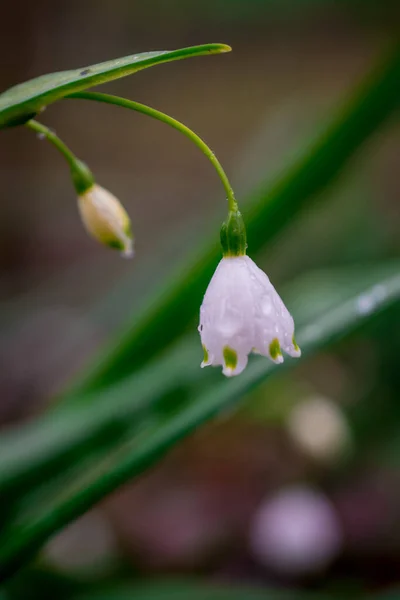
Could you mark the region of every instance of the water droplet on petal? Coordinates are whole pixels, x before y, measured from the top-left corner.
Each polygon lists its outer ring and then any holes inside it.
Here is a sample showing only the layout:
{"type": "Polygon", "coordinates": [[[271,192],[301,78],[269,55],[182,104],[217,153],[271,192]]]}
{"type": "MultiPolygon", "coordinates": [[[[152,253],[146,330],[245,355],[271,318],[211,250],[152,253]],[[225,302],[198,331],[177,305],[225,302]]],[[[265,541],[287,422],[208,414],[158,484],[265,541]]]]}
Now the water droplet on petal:
{"type": "Polygon", "coordinates": [[[224,336],[228,338],[232,336],[237,333],[237,332],[240,328],[240,326],[236,321],[232,320],[226,320],[220,323],[219,323],[217,328],[220,333],[224,336]]]}
{"type": "Polygon", "coordinates": [[[266,316],[270,315],[272,311],[272,305],[269,299],[265,298],[262,302],[261,309],[262,309],[262,313],[266,316]]]}

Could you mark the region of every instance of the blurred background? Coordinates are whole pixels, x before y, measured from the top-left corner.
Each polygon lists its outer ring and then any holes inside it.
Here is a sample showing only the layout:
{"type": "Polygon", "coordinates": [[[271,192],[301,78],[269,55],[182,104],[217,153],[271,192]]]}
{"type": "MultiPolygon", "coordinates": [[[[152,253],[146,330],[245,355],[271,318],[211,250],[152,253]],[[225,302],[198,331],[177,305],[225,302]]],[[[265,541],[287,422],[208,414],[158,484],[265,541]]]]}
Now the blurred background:
{"type": "MultiPolygon", "coordinates": [[[[119,572],[154,577],[198,575],[205,580],[287,588],[323,589],[341,593],[369,591],[400,583],[400,418],[398,360],[400,349],[400,313],[391,311],[354,336],[257,389],[234,415],[225,415],[177,447],[164,461],[139,481],[116,493],[46,544],[45,560],[57,570],[87,579],[119,572]]],[[[0,131],[1,202],[0,207],[0,421],[3,428],[38,414],[163,277],[207,233],[214,235],[225,213],[223,190],[208,162],[190,142],[171,129],[144,116],[105,105],[66,100],[48,108],[42,118],[94,172],[99,183],[112,191],[129,211],[136,236],[136,258],[130,263],[88,239],[80,221],[67,167],[55,150],[24,127],[0,131]]],[[[245,0],[51,1],[5,3],[0,24],[0,90],[46,72],[75,68],[146,50],[171,49],[208,42],[231,44],[232,54],[192,59],[152,68],[101,88],[153,106],[181,120],[202,136],[221,160],[240,199],[270,178],[315,137],[330,114],[398,33],[400,6],[395,0],[245,0]]],[[[312,269],[373,264],[399,256],[399,123],[394,119],[369,140],[315,208],[299,217],[257,260],[277,287],[312,269]]]]}

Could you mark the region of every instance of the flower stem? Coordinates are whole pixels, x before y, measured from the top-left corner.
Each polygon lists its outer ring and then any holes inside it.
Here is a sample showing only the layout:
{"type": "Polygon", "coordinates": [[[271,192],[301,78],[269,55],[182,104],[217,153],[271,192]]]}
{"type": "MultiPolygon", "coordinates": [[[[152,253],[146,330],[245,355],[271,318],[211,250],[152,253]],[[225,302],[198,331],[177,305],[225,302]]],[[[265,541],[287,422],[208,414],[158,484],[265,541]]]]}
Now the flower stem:
{"type": "Polygon", "coordinates": [[[72,168],[77,159],[62,140],[50,129],[42,124],[32,119],[28,121],[25,125],[29,128],[38,133],[39,135],[44,137],[54,145],[57,149],[64,157],[72,168]]]}
{"type": "Polygon", "coordinates": [[[227,176],[222,166],[212,151],[202,139],[189,128],[175,119],[157,110],[137,102],[116,96],[103,93],[91,92],[76,92],[65,97],[72,98],[89,100],[107,103],[126,108],[145,114],[169,125],[182,133],[192,141],[205,155],[214,167],[225,189],[229,206],[229,210],[235,212],[239,209],[234,196],[234,193],[227,176]]]}
{"type": "Polygon", "coordinates": [[[78,194],[82,194],[88,189],[92,187],[94,183],[94,178],[87,165],[78,159],[66,145],[52,130],[40,123],[32,119],[24,125],[44,137],[53,144],[56,148],[63,156],[69,164],[71,171],[71,176],[76,190],[78,194]]]}

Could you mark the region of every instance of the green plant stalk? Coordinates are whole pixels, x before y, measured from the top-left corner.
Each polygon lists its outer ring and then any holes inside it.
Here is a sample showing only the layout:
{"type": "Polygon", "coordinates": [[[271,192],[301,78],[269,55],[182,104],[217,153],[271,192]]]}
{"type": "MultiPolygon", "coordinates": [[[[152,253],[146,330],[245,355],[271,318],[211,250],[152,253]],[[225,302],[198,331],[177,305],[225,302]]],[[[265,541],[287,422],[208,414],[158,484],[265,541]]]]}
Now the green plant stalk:
{"type": "MultiPolygon", "coordinates": [[[[194,399],[190,406],[170,418],[139,443],[127,444],[126,451],[117,449],[105,459],[105,464],[96,464],[92,475],[85,470],[85,481],[81,488],[71,481],[71,489],[65,490],[41,505],[35,502],[28,514],[17,519],[0,541],[0,579],[5,579],[13,574],[24,562],[30,558],[51,535],[82,514],[101,499],[131,478],[136,477],[162,457],[176,443],[194,431],[202,424],[222,411],[235,406],[242,396],[282,368],[261,358],[253,361],[239,378],[224,380],[200,393],[194,399]]],[[[400,300],[400,277],[396,275],[380,283],[386,292],[373,297],[375,286],[340,304],[317,319],[313,318],[298,331],[298,338],[305,356],[309,356],[321,348],[351,332],[373,316],[400,300]],[[369,311],[360,310],[360,299],[365,298],[365,294],[370,295],[374,302],[369,311]]]]}
{"type": "Polygon", "coordinates": [[[108,94],[95,92],[78,92],[66,96],[70,98],[90,100],[118,106],[144,114],[164,123],[177,130],[188,138],[199,148],[212,164],[216,171],[221,181],[226,193],[229,207],[229,210],[234,212],[238,210],[232,187],[222,166],[212,150],[208,146],[200,137],[189,128],[177,120],[155,109],[134,101],[108,94]]]}
{"type": "MultiPolygon", "coordinates": [[[[263,247],[280,232],[282,228],[307,206],[311,204],[346,165],[357,149],[398,109],[400,102],[400,45],[396,44],[394,49],[366,79],[315,142],[275,183],[263,185],[245,211],[249,248],[253,254],[263,247]]],[[[220,248],[216,234],[214,243],[178,269],[164,284],[149,302],[132,319],[122,332],[82,374],[71,388],[69,394],[94,390],[110,384],[140,368],[148,360],[182,333],[195,316],[206,288],[220,257],[220,248]]]]}
{"type": "Polygon", "coordinates": [[[77,159],[70,149],[67,146],[52,130],[40,123],[32,119],[24,125],[41,136],[45,138],[55,146],[58,151],[62,154],[72,169],[77,159]]]}

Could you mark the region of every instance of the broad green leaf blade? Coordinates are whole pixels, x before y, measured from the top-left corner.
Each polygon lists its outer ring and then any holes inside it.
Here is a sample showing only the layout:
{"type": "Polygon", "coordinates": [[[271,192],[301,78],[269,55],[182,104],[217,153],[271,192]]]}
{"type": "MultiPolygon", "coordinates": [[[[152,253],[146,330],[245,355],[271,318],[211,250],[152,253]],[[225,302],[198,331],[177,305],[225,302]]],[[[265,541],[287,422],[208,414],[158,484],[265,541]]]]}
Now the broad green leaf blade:
{"type": "MultiPolygon", "coordinates": [[[[346,164],[360,146],[400,105],[400,46],[398,45],[390,56],[369,76],[323,132],[315,143],[271,186],[269,182],[265,184],[254,195],[247,209],[243,211],[248,231],[249,254],[253,254],[266,245],[281,231],[283,227],[306,207],[310,205],[346,164]]],[[[104,352],[84,373],[71,391],[88,391],[107,386],[137,369],[184,331],[197,314],[206,288],[221,255],[217,230],[214,242],[180,267],[146,303],[141,312],[135,315],[118,338],[106,348],[104,352]]],[[[299,239],[299,245],[307,241],[299,239]]]]}
{"type": "MultiPolygon", "coordinates": [[[[84,463],[81,474],[73,470],[72,477],[61,486],[59,480],[42,494],[27,496],[25,510],[21,510],[9,524],[0,539],[0,577],[5,578],[15,572],[52,534],[83,513],[109,493],[130,479],[140,474],[162,456],[175,444],[222,411],[235,406],[243,395],[264,381],[274,373],[297,364],[294,360],[286,360],[283,365],[278,366],[260,357],[255,358],[240,377],[227,380],[220,377],[217,383],[200,391],[191,400],[190,404],[139,432],[136,428],[132,439],[126,438],[111,451],[107,447],[103,454],[93,455],[93,459],[84,463]]],[[[349,299],[344,289],[345,300],[305,322],[298,330],[298,340],[304,356],[311,355],[330,342],[349,333],[372,316],[400,300],[400,275],[396,273],[367,287],[349,299]]],[[[308,290],[308,296],[302,299],[301,304],[313,303],[314,290],[308,290]]],[[[126,419],[126,413],[122,411],[119,418],[126,419]]],[[[113,392],[111,388],[109,401],[113,401],[113,392]]]]}
{"type": "Polygon", "coordinates": [[[0,95],[0,128],[26,122],[46,106],[58,100],[71,93],[81,91],[94,86],[132,74],[145,68],[164,63],[189,57],[227,52],[231,50],[229,46],[222,44],[206,44],[170,51],[163,51],[147,52],[128,56],[72,70],[47,74],[15,86],[0,95]]]}

